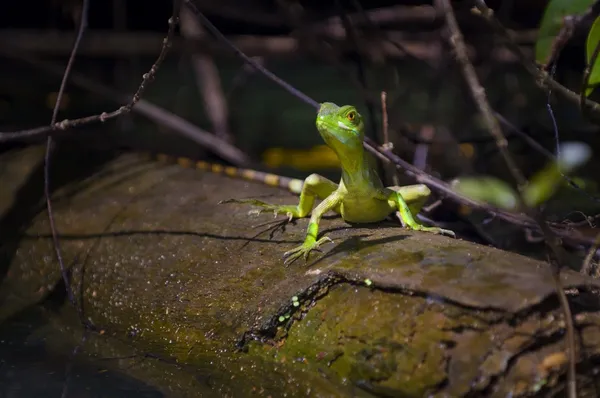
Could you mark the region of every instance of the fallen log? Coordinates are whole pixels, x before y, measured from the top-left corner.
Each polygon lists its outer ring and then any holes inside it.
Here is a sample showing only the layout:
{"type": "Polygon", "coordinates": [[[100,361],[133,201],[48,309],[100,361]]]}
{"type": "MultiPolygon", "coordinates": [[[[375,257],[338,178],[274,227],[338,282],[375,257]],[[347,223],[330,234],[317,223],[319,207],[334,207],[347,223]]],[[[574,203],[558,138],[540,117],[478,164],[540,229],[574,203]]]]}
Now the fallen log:
{"type": "MultiPolygon", "coordinates": [[[[351,227],[336,217],[324,218],[321,230],[335,241],[306,264],[283,265],[282,253],[301,243],[308,220],[301,220],[261,234],[256,225],[272,219],[269,215],[249,216],[247,205],[218,205],[223,199],[257,197],[276,203],[294,203],[297,198],[276,189],[200,171],[153,163],[138,155],[94,156],[81,153],[65,159],[53,201],[64,259],[85,318],[107,339],[115,339],[139,350],[197,369],[210,376],[209,390],[240,397],[259,392],[264,395],[365,396],[485,395],[494,396],[541,394],[563,389],[567,363],[564,336],[564,321],[547,264],[526,257],[447,237],[411,232],[391,223],[351,227]]],[[[45,299],[60,280],[46,214],[39,202],[41,151],[32,148],[0,159],[0,180],[4,182],[0,200],[2,252],[0,267],[2,271],[0,322],[45,299]]],[[[566,270],[561,279],[572,303],[579,339],[578,365],[580,389],[593,392],[593,375],[600,363],[600,282],[566,270]]]]}

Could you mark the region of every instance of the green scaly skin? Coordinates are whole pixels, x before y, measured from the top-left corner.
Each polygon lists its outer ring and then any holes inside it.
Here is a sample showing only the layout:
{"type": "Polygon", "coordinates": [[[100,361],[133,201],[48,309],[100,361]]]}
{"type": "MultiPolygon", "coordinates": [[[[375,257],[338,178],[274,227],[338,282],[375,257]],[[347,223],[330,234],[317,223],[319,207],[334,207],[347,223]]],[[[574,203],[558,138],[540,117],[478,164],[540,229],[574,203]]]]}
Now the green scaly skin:
{"type": "Polygon", "coordinates": [[[337,184],[317,174],[313,174],[305,179],[298,205],[273,205],[257,200],[230,200],[226,202],[248,203],[259,207],[259,211],[272,211],[276,214],[286,214],[290,219],[306,217],[311,214],[306,236],[303,244],[289,251],[284,253],[285,264],[289,264],[302,256],[307,260],[311,251],[319,249],[322,244],[333,241],[325,236],[318,239],[318,230],[321,217],[330,210],[340,214],[344,220],[353,223],[368,223],[381,221],[393,213],[398,212],[404,225],[413,230],[423,231],[455,237],[454,232],[436,227],[427,227],[418,223],[413,215],[418,213],[430,194],[429,188],[422,184],[399,187],[384,187],[373,166],[369,154],[365,152],[363,145],[364,135],[364,125],[362,117],[353,106],[348,105],[340,107],[332,103],[327,102],[321,104],[316,121],[316,126],[325,143],[334,150],[340,160],[342,171],[341,182],[337,184]],[[316,198],[323,200],[313,209],[316,198]]]}

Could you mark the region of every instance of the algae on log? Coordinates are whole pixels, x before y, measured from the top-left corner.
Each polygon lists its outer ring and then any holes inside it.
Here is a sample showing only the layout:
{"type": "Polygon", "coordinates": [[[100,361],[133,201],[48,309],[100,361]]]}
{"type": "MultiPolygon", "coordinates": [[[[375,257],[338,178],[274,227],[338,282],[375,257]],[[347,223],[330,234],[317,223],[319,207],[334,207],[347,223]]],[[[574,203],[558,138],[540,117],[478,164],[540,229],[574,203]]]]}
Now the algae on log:
{"type": "MultiPolygon", "coordinates": [[[[125,155],[107,163],[99,171],[56,192],[55,215],[65,261],[72,270],[73,288],[82,299],[85,316],[97,327],[139,349],[203,369],[211,375],[213,389],[239,396],[254,393],[326,396],[405,396],[482,394],[500,396],[545,392],[563,386],[566,364],[563,320],[547,265],[525,257],[455,239],[424,233],[412,233],[392,224],[348,226],[337,217],[323,219],[320,231],[336,241],[309,262],[283,266],[282,254],[302,241],[308,220],[299,220],[271,235],[252,227],[273,219],[271,215],[249,216],[246,205],[217,205],[222,199],[257,197],[276,203],[295,203],[296,198],[282,191],[209,173],[152,163],[134,155],[125,155]]],[[[2,320],[43,299],[60,278],[52,247],[46,214],[41,211],[23,226],[26,232],[11,236],[15,244],[3,233],[1,266],[4,271],[0,292],[2,320]]],[[[597,294],[600,283],[573,272],[563,272],[562,281],[569,290],[581,343],[579,373],[591,375],[600,361],[600,318],[597,294]]],[[[21,203],[0,209],[5,214],[21,203]]]]}

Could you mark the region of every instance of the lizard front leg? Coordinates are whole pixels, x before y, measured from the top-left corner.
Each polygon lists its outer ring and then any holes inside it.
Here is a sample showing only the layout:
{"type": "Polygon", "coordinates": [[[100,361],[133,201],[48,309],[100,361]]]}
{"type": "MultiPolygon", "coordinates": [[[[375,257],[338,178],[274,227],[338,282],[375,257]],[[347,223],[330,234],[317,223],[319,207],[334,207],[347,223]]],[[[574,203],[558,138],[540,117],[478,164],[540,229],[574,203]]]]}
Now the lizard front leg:
{"type": "Polygon", "coordinates": [[[427,186],[423,184],[413,184],[415,185],[399,186],[390,186],[386,188],[395,192],[399,192],[402,198],[407,204],[409,208],[412,215],[415,215],[419,213],[424,205],[431,194],[431,190],[427,186]]]}
{"type": "Polygon", "coordinates": [[[323,214],[339,206],[342,201],[342,195],[339,191],[335,191],[322,201],[314,210],[311,216],[306,235],[305,240],[301,246],[284,253],[284,264],[288,265],[303,256],[306,261],[309,255],[312,250],[318,250],[321,245],[326,242],[333,242],[331,239],[325,236],[318,240],[317,241],[319,223],[323,214]]]}
{"type": "Polygon", "coordinates": [[[324,200],[333,192],[337,189],[338,185],[332,181],[324,177],[317,174],[312,174],[305,179],[301,191],[298,205],[277,205],[271,204],[255,199],[228,199],[219,203],[238,203],[251,204],[260,208],[252,212],[272,211],[276,216],[279,214],[286,214],[290,220],[294,218],[302,218],[307,216],[313,208],[316,198],[324,200]]]}
{"type": "Polygon", "coordinates": [[[423,185],[418,185],[409,187],[413,189],[406,190],[401,188],[410,188],[408,187],[404,187],[396,189],[390,188],[386,189],[380,193],[380,199],[384,199],[388,201],[392,210],[397,210],[400,214],[403,223],[411,229],[421,231],[430,232],[438,234],[443,234],[456,237],[453,231],[444,229],[437,227],[427,227],[417,222],[413,215],[413,211],[417,214],[429,194],[429,189],[423,185]],[[409,205],[403,196],[402,192],[407,193],[410,199],[411,205],[409,205]],[[417,191],[422,191],[419,195],[417,191]],[[410,195],[414,194],[414,198],[410,195]]]}

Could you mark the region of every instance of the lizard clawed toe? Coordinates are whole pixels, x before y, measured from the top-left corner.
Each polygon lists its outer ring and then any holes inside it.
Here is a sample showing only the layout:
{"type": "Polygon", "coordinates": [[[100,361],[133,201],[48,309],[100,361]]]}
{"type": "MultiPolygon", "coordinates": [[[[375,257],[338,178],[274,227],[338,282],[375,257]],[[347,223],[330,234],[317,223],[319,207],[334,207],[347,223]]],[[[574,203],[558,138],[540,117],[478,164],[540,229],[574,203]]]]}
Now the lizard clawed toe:
{"type": "Polygon", "coordinates": [[[453,231],[436,227],[426,227],[422,226],[418,228],[412,228],[412,229],[420,231],[432,233],[442,235],[446,235],[451,237],[456,238],[456,234],[453,231]]]}
{"type": "Polygon", "coordinates": [[[283,257],[284,259],[284,265],[290,265],[300,257],[304,257],[304,260],[307,261],[309,257],[311,251],[315,251],[322,252],[320,246],[328,242],[333,243],[332,239],[326,236],[315,242],[310,243],[303,243],[302,245],[284,253],[283,257]]]}
{"type": "Polygon", "coordinates": [[[452,237],[452,238],[456,238],[456,233],[451,230],[441,229],[441,232],[439,232],[443,235],[446,235],[452,237]]]}

